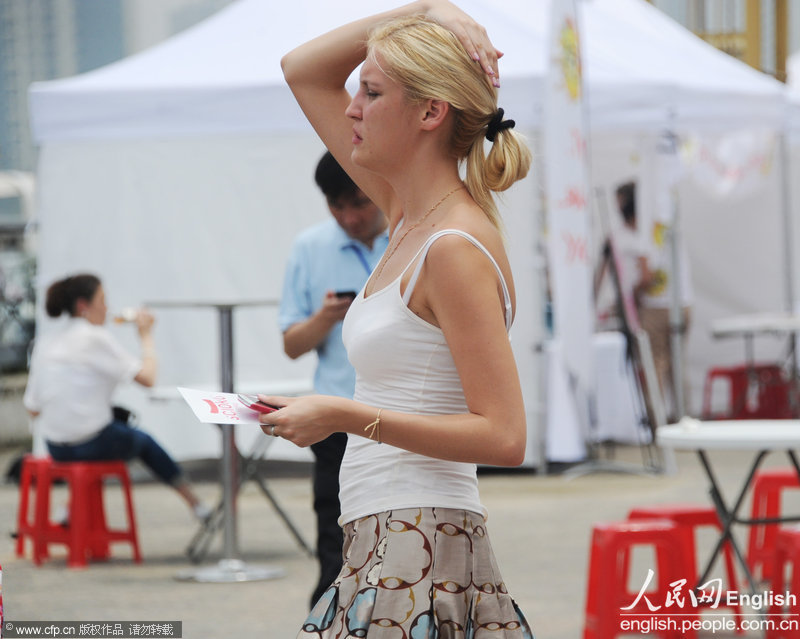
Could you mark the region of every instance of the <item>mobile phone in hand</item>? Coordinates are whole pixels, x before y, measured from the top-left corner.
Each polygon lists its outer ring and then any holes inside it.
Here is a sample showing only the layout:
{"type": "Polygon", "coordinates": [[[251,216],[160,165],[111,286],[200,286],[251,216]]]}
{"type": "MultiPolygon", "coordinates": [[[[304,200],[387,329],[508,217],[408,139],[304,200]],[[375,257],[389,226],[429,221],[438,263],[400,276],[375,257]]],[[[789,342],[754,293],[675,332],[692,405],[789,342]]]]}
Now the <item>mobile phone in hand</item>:
{"type": "Polygon", "coordinates": [[[342,290],[335,292],[335,296],[339,299],[347,299],[354,300],[357,294],[355,290],[342,290]]]}
{"type": "Polygon", "coordinates": [[[238,394],[237,396],[239,401],[246,406],[251,409],[261,413],[270,413],[280,409],[280,407],[268,404],[261,401],[254,395],[250,395],[238,394]]]}

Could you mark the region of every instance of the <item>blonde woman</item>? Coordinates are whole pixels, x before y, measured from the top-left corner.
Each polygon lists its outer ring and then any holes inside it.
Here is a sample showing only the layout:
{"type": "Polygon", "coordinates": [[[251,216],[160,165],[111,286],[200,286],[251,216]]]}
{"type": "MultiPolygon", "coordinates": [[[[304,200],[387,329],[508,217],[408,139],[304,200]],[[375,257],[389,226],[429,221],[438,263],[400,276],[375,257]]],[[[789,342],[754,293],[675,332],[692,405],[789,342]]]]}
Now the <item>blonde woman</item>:
{"type": "Polygon", "coordinates": [[[304,623],[299,637],[473,637],[492,629],[492,638],[530,637],[530,629],[502,583],[489,542],[477,486],[476,463],[513,466],[523,461],[526,432],[522,395],[508,336],[515,308],[515,291],[492,192],[504,190],[527,173],[531,155],[497,105],[498,53],[479,24],[446,0],[411,4],[349,24],[302,45],[281,61],[288,84],[322,140],[359,187],[388,215],[391,234],[388,249],[346,315],[342,336],[357,374],[355,399],[321,396],[293,398],[261,396],[263,400],[284,407],[262,418],[264,432],[306,447],[338,431],[349,435],[340,477],[340,496],[345,539],[343,570],[304,623]],[[358,92],[352,98],[344,88],[347,77],[363,61],[358,92]],[[466,164],[463,182],[458,168],[466,164]]]}

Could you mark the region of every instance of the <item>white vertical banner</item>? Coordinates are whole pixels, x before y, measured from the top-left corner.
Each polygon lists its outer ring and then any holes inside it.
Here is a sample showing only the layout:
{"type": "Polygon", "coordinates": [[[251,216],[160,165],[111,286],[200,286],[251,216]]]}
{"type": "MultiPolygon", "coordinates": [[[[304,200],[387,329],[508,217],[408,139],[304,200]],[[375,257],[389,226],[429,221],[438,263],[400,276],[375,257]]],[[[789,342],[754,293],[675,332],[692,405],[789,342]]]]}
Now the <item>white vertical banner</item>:
{"type": "Polygon", "coordinates": [[[560,340],[566,369],[583,393],[593,392],[594,387],[591,339],[594,328],[594,317],[589,232],[589,204],[588,163],[583,101],[582,71],[576,0],[552,0],[548,64],[544,111],[544,158],[547,211],[550,284],[553,304],[555,337],[560,340]]]}

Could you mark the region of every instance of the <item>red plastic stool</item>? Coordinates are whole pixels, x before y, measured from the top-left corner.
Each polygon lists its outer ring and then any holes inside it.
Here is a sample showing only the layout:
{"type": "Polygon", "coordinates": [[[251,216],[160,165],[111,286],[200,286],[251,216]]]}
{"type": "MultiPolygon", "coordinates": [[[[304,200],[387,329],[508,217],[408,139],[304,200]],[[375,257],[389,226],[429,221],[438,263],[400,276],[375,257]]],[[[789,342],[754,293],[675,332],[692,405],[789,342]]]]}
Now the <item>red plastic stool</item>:
{"type": "Polygon", "coordinates": [[[138,563],[142,560],[139,547],[131,491],[131,483],[126,464],[121,461],[81,462],[61,463],[48,458],[37,458],[26,456],[22,465],[18,519],[17,557],[24,555],[24,541],[27,536],[32,541],[34,563],[38,565],[49,556],[48,545],[54,543],[65,544],[68,548],[67,564],[71,567],[86,567],[88,559],[107,559],[110,554],[109,545],[113,542],[127,542],[132,545],[134,561],[138,563]],[[105,478],[117,478],[121,485],[125,502],[128,526],[122,530],[109,528],[106,521],[103,497],[103,483],[105,478]],[[70,488],[69,517],[68,527],[49,520],[50,492],[53,481],[65,480],[70,488]],[[32,519],[30,512],[30,488],[35,483],[35,500],[32,519]]]}
{"type": "Polygon", "coordinates": [[[708,370],[704,386],[702,415],[704,419],[787,419],[793,417],[789,400],[791,382],[785,379],[781,367],[774,364],[749,364],[729,367],[716,367],[708,370]],[[723,412],[712,412],[712,391],[715,384],[722,380],[728,384],[727,409],[723,412]]]}
{"type": "MultiPolygon", "coordinates": [[[[691,566],[691,573],[697,580],[701,576],[697,567],[696,538],[696,528],[704,526],[713,527],[722,532],[722,526],[717,513],[713,507],[701,505],[679,503],[681,504],[666,504],[636,507],[629,512],[628,519],[666,519],[688,530],[691,545],[688,560],[691,566]]],[[[723,555],[727,580],[727,590],[737,590],[737,581],[732,546],[727,540],[723,547],[723,555]]],[[[710,602],[704,604],[701,600],[700,607],[729,607],[737,613],[741,613],[741,607],[738,602],[728,605],[721,600],[717,605],[710,602]]],[[[742,629],[737,627],[737,633],[743,633],[742,629]]]]}
{"type": "Polygon", "coordinates": [[[650,630],[666,638],[696,638],[696,630],[682,628],[683,622],[697,612],[688,594],[692,566],[689,560],[690,535],[687,528],[666,520],[650,519],[598,524],[593,527],[590,553],[585,616],[584,639],[610,639],[619,634],[637,633],[637,628],[623,627],[627,623],[640,623],[644,615],[657,618],[666,627],[650,630]],[[649,590],[640,598],[638,592],[630,592],[628,588],[630,551],[637,545],[653,547],[655,555],[655,590],[649,590]],[[685,585],[679,592],[684,604],[667,607],[668,595],[678,592],[676,588],[683,581],[685,585]],[[654,611],[652,607],[661,607],[654,611]],[[673,610],[674,616],[668,614],[673,610]]]}
{"type": "Polygon", "coordinates": [[[53,461],[48,457],[35,457],[27,454],[23,459],[20,478],[20,500],[18,509],[16,553],[18,557],[24,556],[24,544],[26,537],[31,539],[33,546],[33,559],[36,564],[40,564],[42,559],[46,557],[46,547],[42,542],[42,535],[36,533],[41,526],[40,521],[47,521],[47,512],[44,505],[49,503],[49,481],[45,478],[53,461]],[[31,487],[35,490],[33,509],[29,509],[31,487]]]}
{"type": "Polygon", "coordinates": [[[798,598],[800,591],[800,530],[789,528],[779,528],[776,532],[772,571],[773,578],[770,591],[775,595],[782,595],[786,601],[779,601],[775,598],[769,607],[770,619],[771,623],[767,628],[765,635],[766,639],[800,639],[800,629],[798,623],[800,612],[800,604],[798,598]],[[788,568],[792,569],[788,580],[786,574],[788,568]],[[790,592],[793,596],[787,597],[790,592]]]}
{"type": "MultiPolygon", "coordinates": [[[[784,489],[791,488],[800,488],[800,484],[795,468],[789,468],[767,469],[758,471],[753,479],[753,488],[751,514],[751,518],[756,519],[781,517],[781,494],[784,489]]],[[[747,561],[752,573],[756,576],[760,567],[761,579],[767,580],[771,579],[774,560],[776,537],[778,530],[778,524],[762,524],[749,526],[747,561]]]]}

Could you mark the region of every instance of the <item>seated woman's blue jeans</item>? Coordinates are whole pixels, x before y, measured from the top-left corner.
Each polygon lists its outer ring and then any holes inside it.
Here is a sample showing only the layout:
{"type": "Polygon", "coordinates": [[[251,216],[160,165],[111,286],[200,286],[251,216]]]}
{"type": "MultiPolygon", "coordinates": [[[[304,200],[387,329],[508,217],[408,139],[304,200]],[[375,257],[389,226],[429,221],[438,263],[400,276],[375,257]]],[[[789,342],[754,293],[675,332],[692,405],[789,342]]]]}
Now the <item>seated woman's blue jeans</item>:
{"type": "Polygon", "coordinates": [[[173,485],[180,479],[181,471],[177,464],[161,446],[148,434],[119,421],[113,421],[91,439],[76,445],[63,445],[47,441],[50,454],[54,460],[62,462],[123,460],[127,461],[138,458],[163,482],[173,485]]]}

